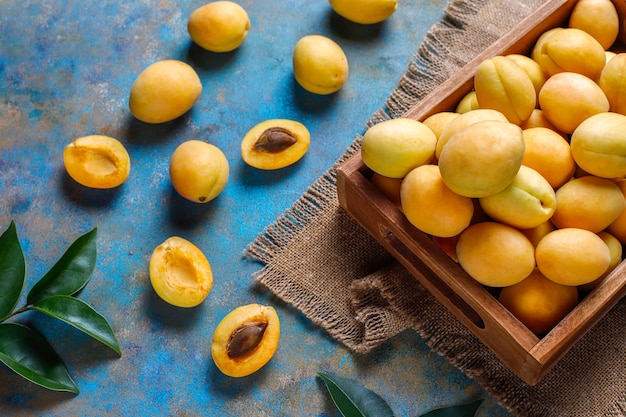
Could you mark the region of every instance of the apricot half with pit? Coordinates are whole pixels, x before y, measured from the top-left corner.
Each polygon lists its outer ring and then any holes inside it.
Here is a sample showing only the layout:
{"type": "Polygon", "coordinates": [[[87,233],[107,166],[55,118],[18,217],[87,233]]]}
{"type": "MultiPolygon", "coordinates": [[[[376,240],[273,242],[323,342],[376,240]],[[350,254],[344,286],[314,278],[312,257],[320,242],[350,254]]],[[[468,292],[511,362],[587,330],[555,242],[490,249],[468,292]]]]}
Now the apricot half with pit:
{"type": "Polygon", "coordinates": [[[151,256],[149,270],[151,283],[155,291],[161,299],[172,305],[180,307],[193,307],[199,305],[207,296],[211,290],[213,281],[212,269],[206,257],[199,248],[187,240],[176,236],[172,236],[156,247],[151,256]]]}
{"type": "Polygon", "coordinates": [[[92,188],[105,189],[117,187],[125,182],[130,172],[130,157],[124,146],[115,138],[99,135],[91,135],[76,139],[65,147],[63,153],[64,165],[70,177],[80,184],[92,188]]]}
{"type": "Polygon", "coordinates": [[[235,308],[223,318],[214,331],[212,342],[212,357],[219,370],[226,375],[233,377],[244,377],[257,371],[267,364],[273,356],[277,348],[280,336],[280,325],[278,315],[273,307],[256,304],[249,304],[235,308]]]}
{"type": "Polygon", "coordinates": [[[253,127],[244,137],[241,144],[241,151],[242,159],[249,165],[256,168],[266,170],[273,170],[282,168],[293,164],[302,158],[309,148],[310,142],[310,133],[304,125],[296,121],[284,119],[272,119],[260,123],[253,127]]]}

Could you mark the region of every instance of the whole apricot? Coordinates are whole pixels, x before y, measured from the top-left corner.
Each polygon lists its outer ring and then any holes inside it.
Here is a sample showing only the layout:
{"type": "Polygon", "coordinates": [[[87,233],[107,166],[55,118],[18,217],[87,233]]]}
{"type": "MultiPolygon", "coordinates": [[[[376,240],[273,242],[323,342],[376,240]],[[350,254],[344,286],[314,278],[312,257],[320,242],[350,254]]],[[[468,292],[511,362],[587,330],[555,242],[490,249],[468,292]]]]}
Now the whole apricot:
{"type": "Polygon", "coordinates": [[[539,127],[543,127],[552,130],[560,135],[564,138],[568,136],[564,133],[559,131],[545,115],[542,109],[535,108],[531,114],[531,116],[520,124],[520,127],[525,130],[530,128],[539,127]]]}
{"type": "Polygon", "coordinates": [[[618,113],[608,112],[593,115],[581,123],[572,134],[570,144],[573,157],[579,167],[589,174],[605,178],[620,178],[626,176],[626,116],[618,113]]]}
{"type": "Polygon", "coordinates": [[[611,0],[578,0],[570,14],[568,26],[582,30],[594,37],[602,46],[605,50],[610,48],[617,39],[619,31],[619,17],[615,6],[611,0]]]}
{"type": "Polygon", "coordinates": [[[589,292],[599,285],[622,261],[623,253],[622,243],[613,235],[606,231],[602,231],[597,234],[608,246],[611,258],[608,269],[597,279],[589,283],[579,286],[579,289],[584,292],[589,292]]]}
{"type": "Polygon", "coordinates": [[[402,181],[400,192],[402,209],[409,222],[422,231],[428,234],[439,237],[451,237],[457,235],[469,226],[473,216],[474,206],[471,199],[452,192],[442,181],[440,171],[436,165],[424,165],[411,170],[402,181]]]}
{"type": "Polygon", "coordinates": [[[216,1],[204,5],[193,11],[188,20],[187,28],[190,36],[194,42],[204,49],[213,52],[228,52],[237,48],[243,43],[246,38],[250,28],[250,21],[246,10],[240,5],[230,1],[216,1]]]}
{"type": "Polygon", "coordinates": [[[176,60],[164,60],[154,63],[143,70],[132,85],[129,100],[129,108],[134,117],[144,122],[155,124],[171,121],[181,116],[191,109],[201,95],[202,89],[201,81],[194,69],[186,63],[176,60]]]}
{"type": "Polygon", "coordinates": [[[549,220],[535,227],[528,229],[520,229],[521,232],[530,240],[534,247],[536,247],[540,240],[547,234],[555,229],[554,224],[549,220]]]}
{"type": "Polygon", "coordinates": [[[130,172],[130,157],[122,143],[115,138],[99,135],[91,135],[79,138],[65,146],[63,154],[64,165],[69,176],[80,184],[92,188],[104,189],[117,187],[126,181],[130,172]]]}
{"type": "MultiPolygon", "coordinates": [[[[453,191],[463,196],[479,198],[500,192],[508,186],[514,179],[521,165],[524,154],[524,143],[522,131],[518,126],[508,122],[487,120],[472,124],[454,134],[443,148],[438,163],[444,183],[453,191]]],[[[465,115],[461,115],[454,122],[465,115]]]]}
{"type": "Polygon", "coordinates": [[[626,53],[621,53],[616,55],[608,61],[599,78],[598,84],[608,99],[610,111],[626,115],[626,82],[623,81],[626,79],[626,53]]]}
{"type": "Polygon", "coordinates": [[[212,340],[212,357],[219,370],[226,375],[233,377],[244,377],[257,371],[267,364],[273,356],[278,346],[280,335],[280,324],[278,316],[274,308],[270,306],[265,306],[258,304],[248,304],[234,309],[223,318],[215,329],[212,340]]]}
{"type": "Polygon", "coordinates": [[[497,222],[482,222],[471,225],[460,234],[456,248],[456,252],[459,263],[466,272],[483,285],[494,287],[505,287],[519,282],[531,274],[535,266],[534,248],[530,241],[516,228],[497,222]]]}
{"type": "Polygon", "coordinates": [[[422,123],[429,128],[434,132],[437,139],[438,140],[441,134],[450,121],[457,117],[460,113],[452,112],[447,112],[445,111],[436,113],[424,119],[422,123]]]}
{"type": "Polygon", "coordinates": [[[571,179],[576,169],[576,165],[569,144],[566,139],[553,130],[543,127],[534,127],[523,130],[523,135],[525,146],[524,156],[522,164],[538,171],[548,182],[554,189],[558,188],[570,179],[571,179]]]}
{"type": "Polygon", "coordinates": [[[559,131],[571,134],[582,121],[595,114],[609,111],[609,102],[603,91],[594,81],[580,74],[569,72],[563,72],[552,76],[546,81],[539,94],[539,104],[545,115],[559,131]]]}
{"type": "Polygon", "coordinates": [[[619,188],[613,181],[590,175],[572,179],[559,188],[556,192],[557,207],[552,217],[552,221],[557,228],[579,228],[588,230],[595,233],[599,232],[607,227],[619,217],[626,205],[623,195],[619,188]]]}
{"type": "Polygon", "coordinates": [[[167,303],[180,307],[195,307],[204,301],[211,290],[213,282],[212,269],[207,259],[201,250],[188,240],[176,236],[172,236],[156,247],[151,256],[149,270],[151,283],[156,293],[167,303]]]}
{"type": "Polygon", "coordinates": [[[545,335],[569,313],[578,303],[578,291],[576,287],[559,284],[547,278],[536,268],[528,277],[516,284],[502,289],[498,297],[499,301],[532,332],[539,336],[545,335]]]}
{"type": "Polygon", "coordinates": [[[183,197],[191,201],[199,203],[206,203],[214,199],[222,192],[226,185],[229,177],[229,166],[228,161],[222,151],[214,145],[196,140],[189,140],[179,145],[172,155],[169,168],[170,178],[174,189],[183,197]]]}
{"type": "Polygon", "coordinates": [[[561,228],[549,233],[538,243],[535,252],[535,256],[538,268],[547,278],[557,283],[564,285],[576,286],[586,284],[593,281],[602,275],[607,270],[611,260],[611,256],[608,246],[597,234],[585,229],[573,228],[561,228]]]}
{"type": "Polygon", "coordinates": [[[538,95],[543,85],[547,79],[547,75],[543,69],[536,61],[529,57],[525,55],[519,54],[510,54],[505,56],[520,66],[528,75],[534,87],[536,94],[537,103],[538,101],[538,95]]]}
{"type": "Polygon", "coordinates": [[[302,158],[308,150],[310,143],[310,134],[308,130],[302,123],[286,119],[271,119],[258,124],[246,133],[241,144],[241,151],[242,159],[249,165],[259,169],[268,170],[273,170],[282,168],[293,164],[302,158]]]}
{"type": "Polygon", "coordinates": [[[391,16],[397,10],[397,0],[329,0],[330,5],[336,13],[350,21],[361,24],[372,24],[382,22],[391,16]]]}
{"type": "Polygon", "coordinates": [[[401,209],[401,198],[400,189],[401,191],[402,178],[392,178],[381,175],[375,172],[373,172],[370,178],[371,183],[380,191],[396,206],[401,209]]]}
{"type": "Polygon", "coordinates": [[[370,127],[363,136],[362,141],[361,157],[365,165],[373,171],[385,176],[393,178],[402,178],[415,167],[429,163],[433,159],[437,140],[434,132],[421,122],[408,118],[397,118],[380,122],[370,127]]]}
{"type": "Polygon", "coordinates": [[[455,113],[463,114],[468,112],[472,110],[476,110],[480,108],[477,98],[475,89],[468,93],[460,100],[455,109],[455,113]]]}
{"type": "MultiPolygon", "coordinates": [[[[626,208],[607,228],[606,230],[617,238],[622,244],[626,244],[626,208]]],[[[615,181],[615,184],[618,186],[624,197],[626,200],[626,179],[620,179],[615,181]]]]}
{"type": "Polygon", "coordinates": [[[494,109],[504,114],[510,123],[519,124],[530,116],[536,105],[537,93],[528,73],[514,61],[504,56],[495,56],[480,63],[476,70],[474,78],[474,87],[479,107],[485,109],[494,109]]]}
{"type": "Polygon", "coordinates": [[[296,44],[293,53],[293,70],[296,81],[306,90],[312,93],[322,95],[331,94],[341,89],[347,80],[349,73],[349,67],[347,58],[341,47],[335,42],[329,38],[319,35],[309,35],[300,39],[296,44]]]}

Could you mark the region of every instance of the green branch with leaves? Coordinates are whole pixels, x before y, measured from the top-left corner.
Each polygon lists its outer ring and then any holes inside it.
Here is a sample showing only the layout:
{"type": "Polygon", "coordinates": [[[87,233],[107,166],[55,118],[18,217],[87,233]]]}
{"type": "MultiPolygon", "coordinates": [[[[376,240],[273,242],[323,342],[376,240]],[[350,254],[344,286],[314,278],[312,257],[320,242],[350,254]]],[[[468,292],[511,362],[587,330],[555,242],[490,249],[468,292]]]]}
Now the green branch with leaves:
{"type": "Polygon", "coordinates": [[[31,288],[26,298],[26,305],[16,310],[24,286],[26,274],[26,262],[18,237],[15,223],[11,222],[10,226],[0,237],[0,361],[25,379],[50,390],[79,393],[79,389],[69,374],[63,361],[43,335],[33,328],[10,319],[27,311],[36,311],[67,323],[107,346],[121,356],[121,349],[109,322],[91,306],[74,296],[87,285],[95,268],[97,255],[96,228],[76,239],[62,256],[44,276],[31,288]]]}

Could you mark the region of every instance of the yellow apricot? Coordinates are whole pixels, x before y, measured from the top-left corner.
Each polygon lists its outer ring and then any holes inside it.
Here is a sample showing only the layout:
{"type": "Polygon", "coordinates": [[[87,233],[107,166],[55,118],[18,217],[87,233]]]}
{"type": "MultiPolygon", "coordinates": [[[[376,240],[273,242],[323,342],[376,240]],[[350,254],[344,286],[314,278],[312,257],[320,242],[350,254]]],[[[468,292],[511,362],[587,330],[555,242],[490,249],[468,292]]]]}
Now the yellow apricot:
{"type": "Polygon", "coordinates": [[[302,158],[308,150],[310,143],[310,133],[304,125],[296,121],[284,119],[271,119],[258,124],[246,133],[241,144],[241,152],[242,158],[247,164],[256,168],[267,170],[279,169],[293,164],[302,158]]]}
{"type": "Polygon", "coordinates": [[[363,136],[362,141],[361,157],[365,165],[373,171],[385,176],[393,178],[402,178],[415,167],[429,163],[433,159],[437,140],[433,131],[422,123],[411,118],[397,118],[380,122],[370,127],[363,136]]]}
{"type": "Polygon", "coordinates": [[[568,136],[564,133],[559,131],[545,115],[542,109],[535,108],[531,114],[531,116],[520,124],[520,127],[525,130],[530,128],[539,127],[543,127],[552,130],[560,135],[564,138],[568,136]]]}
{"type": "Polygon", "coordinates": [[[563,72],[552,76],[547,80],[540,92],[539,97],[540,108],[553,125],[560,131],[571,134],[582,121],[595,114],[609,111],[609,102],[603,91],[594,81],[580,74],[569,72],[563,72]]]}
{"type": "Polygon", "coordinates": [[[626,176],[626,116],[618,113],[607,112],[593,115],[581,123],[572,134],[570,144],[573,157],[579,167],[589,174],[605,178],[620,178],[626,176]]]}
{"type": "Polygon", "coordinates": [[[471,124],[454,134],[443,148],[438,163],[444,183],[453,191],[463,196],[480,198],[500,192],[512,183],[520,168],[524,153],[524,143],[522,131],[518,126],[508,122],[488,120],[471,124]]]}
{"type": "Polygon", "coordinates": [[[114,188],[125,182],[130,172],[130,157],[124,146],[115,138],[99,135],[92,135],[79,138],[65,146],[63,154],[64,165],[70,177],[83,186],[101,189],[114,188]]]}
{"type": "Polygon", "coordinates": [[[183,197],[191,201],[199,203],[206,203],[217,197],[223,190],[227,183],[229,175],[229,166],[228,161],[222,151],[214,145],[196,140],[189,140],[178,146],[171,157],[169,169],[170,177],[174,189],[183,197]]]}
{"type": "Polygon", "coordinates": [[[257,304],[249,304],[235,308],[220,321],[213,334],[211,352],[215,364],[221,372],[228,376],[235,377],[242,377],[247,376],[257,371],[267,364],[276,352],[280,336],[280,322],[274,307],[257,304]]]}
{"type": "Polygon", "coordinates": [[[602,231],[597,234],[607,245],[611,255],[611,259],[607,271],[595,280],[589,283],[579,286],[579,289],[584,292],[589,292],[599,285],[622,261],[622,256],[623,252],[622,243],[613,235],[606,231],[602,231]]]}
{"type": "Polygon", "coordinates": [[[437,139],[438,140],[441,134],[450,121],[457,117],[460,113],[452,112],[447,112],[439,112],[432,115],[423,120],[423,124],[428,127],[434,132],[437,139]]]}
{"type": "Polygon", "coordinates": [[[599,79],[598,84],[608,99],[610,111],[626,115],[626,53],[621,53],[615,55],[606,65],[601,74],[599,79]]]}
{"type": "Polygon", "coordinates": [[[456,107],[455,112],[460,114],[468,112],[472,110],[475,110],[480,108],[479,104],[477,99],[475,90],[473,90],[468,93],[461,99],[456,107]]]}
{"type": "MultiPolygon", "coordinates": [[[[605,230],[610,233],[616,237],[622,244],[626,244],[626,208],[605,230]]],[[[615,183],[619,188],[621,192],[626,200],[626,179],[620,179],[615,181],[615,183]]]]}
{"type": "Polygon", "coordinates": [[[593,80],[598,78],[606,62],[605,49],[593,36],[582,30],[574,28],[565,28],[552,34],[544,43],[539,54],[539,63],[549,76],[562,72],[574,72],[585,76],[593,80]]]}
{"type": "Polygon", "coordinates": [[[309,35],[300,39],[296,44],[294,49],[292,62],[295,79],[305,90],[315,94],[325,95],[333,93],[342,88],[348,77],[349,71],[349,67],[347,58],[341,47],[331,39],[320,35],[309,35]]]}
{"type": "Polygon", "coordinates": [[[600,43],[604,49],[609,49],[617,39],[619,30],[619,17],[615,6],[611,0],[578,0],[571,13],[569,19],[568,26],[582,30],[594,37],[600,43]]]}
{"type": "Polygon", "coordinates": [[[599,232],[607,227],[618,218],[623,211],[626,204],[620,188],[613,181],[590,175],[573,179],[563,185],[556,191],[557,207],[552,218],[553,222],[557,228],[579,228],[588,230],[595,233],[599,232]]]}
{"type": "Polygon", "coordinates": [[[535,61],[541,66],[541,56],[544,45],[551,36],[559,31],[565,29],[561,27],[556,27],[546,31],[541,34],[535,43],[531,51],[530,57],[535,61]]]}
{"type": "Polygon", "coordinates": [[[610,263],[611,255],[608,246],[597,234],[585,229],[575,228],[562,228],[549,233],[538,243],[535,252],[535,256],[538,268],[547,278],[559,284],[575,286],[586,284],[593,281],[605,273],[610,263]]]}
{"type": "Polygon", "coordinates": [[[518,54],[510,54],[505,56],[510,59],[520,66],[528,75],[531,80],[535,90],[536,94],[536,98],[538,101],[538,95],[543,85],[547,79],[547,75],[543,69],[536,61],[529,57],[524,55],[518,54]]]}
{"type": "Polygon", "coordinates": [[[181,116],[191,109],[201,95],[202,89],[202,84],[196,72],[190,65],[178,60],[163,60],[148,66],[136,79],[131,88],[129,103],[130,110],[134,117],[146,123],[164,123],[175,119],[181,116]]]}
{"type": "Polygon", "coordinates": [[[510,122],[518,125],[530,116],[536,105],[537,93],[528,73],[514,61],[504,56],[498,56],[485,60],[477,67],[474,78],[474,87],[479,107],[485,109],[493,109],[502,112],[510,122]]]}
{"type": "Polygon", "coordinates": [[[494,287],[505,287],[519,282],[531,274],[535,266],[534,248],[530,241],[518,230],[510,226],[496,222],[483,222],[471,225],[460,234],[456,249],[456,253],[460,264],[467,273],[483,285],[494,287]]]}
{"type": "Polygon", "coordinates": [[[578,291],[576,287],[559,284],[547,278],[536,268],[528,277],[516,284],[502,289],[498,297],[499,301],[532,332],[539,336],[545,335],[569,313],[578,303],[578,291]]]}
{"type": "Polygon", "coordinates": [[[434,165],[424,165],[414,169],[407,174],[402,182],[400,192],[402,209],[409,222],[422,231],[428,234],[439,237],[450,237],[460,234],[469,224],[473,217],[474,207],[472,200],[452,192],[443,182],[438,167],[434,165]]]}
{"type": "Polygon", "coordinates": [[[549,220],[535,227],[527,229],[520,229],[521,232],[530,240],[534,247],[536,247],[540,240],[547,234],[555,229],[554,224],[549,220]]]}
{"type": "Polygon", "coordinates": [[[353,22],[361,24],[372,24],[382,22],[391,16],[397,10],[397,0],[330,0],[329,2],[334,11],[341,16],[353,22]]]}
{"type": "Polygon", "coordinates": [[[204,301],[211,290],[213,281],[212,271],[208,260],[199,248],[187,240],[176,236],[172,236],[156,247],[151,256],[149,270],[151,283],[156,293],[167,303],[180,307],[195,307],[204,301]]]}
{"type": "Polygon", "coordinates": [[[214,52],[228,52],[237,48],[243,43],[246,38],[250,28],[250,21],[247,13],[243,7],[236,3],[229,1],[216,1],[204,5],[193,11],[188,20],[187,28],[190,36],[194,42],[204,49],[214,52]]]}
{"type": "Polygon", "coordinates": [[[534,169],[540,173],[555,190],[573,177],[576,167],[569,144],[561,135],[550,129],[542,127],[523,129],[523,135],[525,146],[524,156],[522,164],[534,169]]]}
{"type": "Polygon", "coordinates": [[[392,178],[381,175],[375,172],[373,172],[370,178],[370,180],[375,187],[379,190],[397,207],[401,208],[401,202],[400,191],[402,182],[402,178],[392,178]]]}

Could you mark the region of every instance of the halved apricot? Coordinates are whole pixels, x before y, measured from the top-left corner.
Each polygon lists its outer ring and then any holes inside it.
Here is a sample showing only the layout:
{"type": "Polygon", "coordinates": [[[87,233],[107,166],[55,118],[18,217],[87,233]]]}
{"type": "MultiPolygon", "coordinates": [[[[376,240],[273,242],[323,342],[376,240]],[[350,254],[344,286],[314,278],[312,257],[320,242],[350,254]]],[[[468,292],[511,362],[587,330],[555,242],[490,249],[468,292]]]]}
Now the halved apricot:
{"type": "Polygon", "coordinates": [[[310,142],[310,133],[304,125],[296,121],[284,119],[271,119],[258,124],[251,129],[244,137],[241,144],[241,154],[243,159],[248,165],[265,170],[274,170],[288,166],[298,161],[307,152],[310,142]]]}

